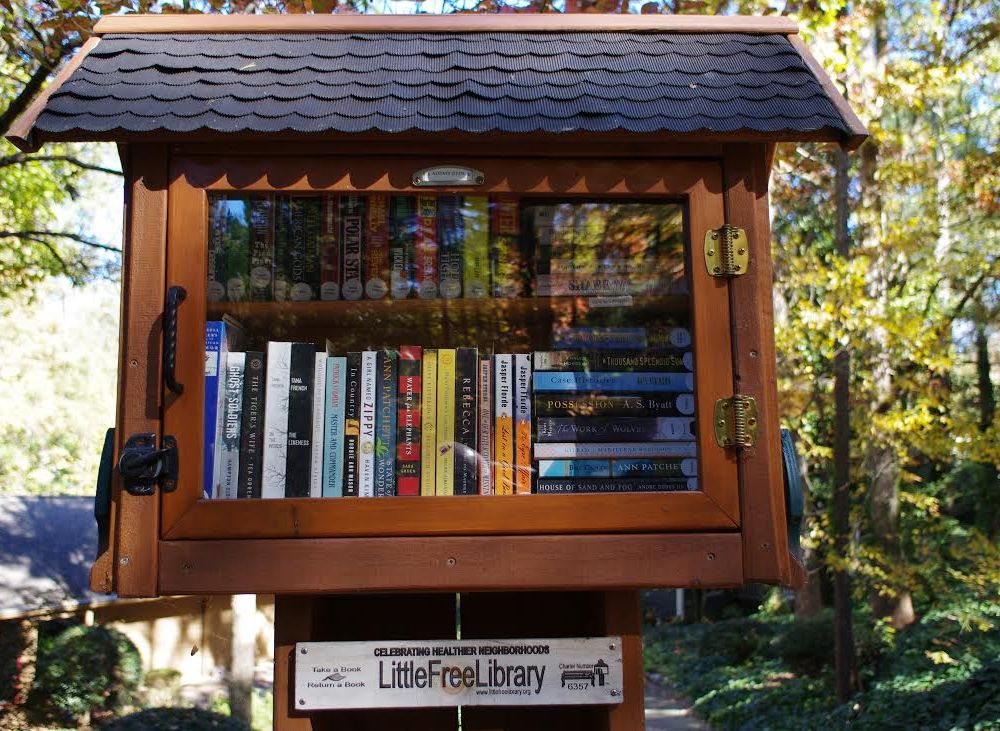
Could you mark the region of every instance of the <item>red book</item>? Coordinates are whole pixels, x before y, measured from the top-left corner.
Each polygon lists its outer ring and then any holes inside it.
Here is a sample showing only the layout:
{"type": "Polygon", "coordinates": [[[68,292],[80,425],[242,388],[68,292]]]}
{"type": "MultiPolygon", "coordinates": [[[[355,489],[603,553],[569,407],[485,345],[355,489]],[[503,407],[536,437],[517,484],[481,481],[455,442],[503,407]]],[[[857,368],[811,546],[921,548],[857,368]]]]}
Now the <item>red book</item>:
{"type": "Polygon", "coordinates": [[[397,449],[396,472],[397,496],[420,495],[421,463],[421,385],[422,349],[417,346],[401,346],[399,350],[397,409],[397,449]]]}
{"type": "Polygon", "coordinates": [[[437,218],[437,197],[432,195],[419,195],[417,202],[417,225],[415,246],[416,266],[416,280],[418,297],[426,299],[436,298],[438,293],[438,241],[437,218]]]}
{"type": "Polygon", "coordinates": [[[321,267],[320,300],[335,300],[340,299],[340,265],[341,257],[339,241],[339,195],[325,195],[323,199],[320,239],[321,267]]]}

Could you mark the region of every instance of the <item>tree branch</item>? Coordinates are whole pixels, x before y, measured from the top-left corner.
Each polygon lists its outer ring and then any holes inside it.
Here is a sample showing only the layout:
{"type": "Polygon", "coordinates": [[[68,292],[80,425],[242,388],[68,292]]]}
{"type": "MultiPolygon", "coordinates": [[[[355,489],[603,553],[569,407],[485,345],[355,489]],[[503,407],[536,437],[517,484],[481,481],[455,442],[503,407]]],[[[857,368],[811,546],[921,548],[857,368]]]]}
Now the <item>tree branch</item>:
{"type": "Polygon", "coordinates": [[[27,231],[0,231],[0,239],[7,238],[17,238],[39,242],[39,237],[56,238],[62,238],[71,240],[85,246],[118,253],[122,253],[121,249],[101,244],[93,241],[77,234],[66,232],[62,232],[39,230],[31,230],[27,231]]]}
{"type": "Polygon", "coordinates": [[[0,157],[0,168],[4,167],[32,162],[65,162],[85,170],[99,172],[111,175],[123,176],[123,172],[119,170],[104,167],[87,163],[69,155],[30,155],[21,153],[4,157],[0,157]]]}

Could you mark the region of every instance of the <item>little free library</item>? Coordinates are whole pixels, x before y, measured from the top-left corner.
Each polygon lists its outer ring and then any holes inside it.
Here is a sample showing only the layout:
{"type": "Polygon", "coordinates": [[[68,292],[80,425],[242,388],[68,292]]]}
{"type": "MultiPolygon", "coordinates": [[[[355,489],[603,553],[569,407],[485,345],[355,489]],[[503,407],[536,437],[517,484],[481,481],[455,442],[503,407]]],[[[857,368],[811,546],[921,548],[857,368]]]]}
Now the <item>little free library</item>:
{"type": "Polygon", "coordinates": [[[50,141],[115,141],[125,172],[125,230],[117,423],[107,440],[97,499],[101,544],[92,572],[93,589],[128,596],[266,592],[276,594],[275,728],[458,729],[597,729],[630,731],[644,727],[640,588],[736,586],[751,581],[796,586],[805,579],[788,541],[801,498],[783,460],[775,380],[768,184],[775,143],[822,140],[854,149],[868,134],[786,18],[634,15],[460,15],[118,16],[102,18],[88,42],[8,134],[15,145],[30,152],[50,141]]]}

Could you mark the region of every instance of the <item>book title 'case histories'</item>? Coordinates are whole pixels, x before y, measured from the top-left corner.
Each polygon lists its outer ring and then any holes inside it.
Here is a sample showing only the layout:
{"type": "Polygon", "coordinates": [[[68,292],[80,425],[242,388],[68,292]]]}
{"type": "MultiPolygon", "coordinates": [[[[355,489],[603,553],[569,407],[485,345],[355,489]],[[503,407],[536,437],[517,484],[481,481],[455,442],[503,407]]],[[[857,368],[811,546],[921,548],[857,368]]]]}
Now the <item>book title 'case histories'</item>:
{"type": "MultiPolygon", "coordinates": [[[[859,145],[867,133],[785,18],[545,15],[498,16],[117,16],[100,21],[93,36],[7,136],[24,150],[62,139],[118,141],[127,184],[118,416],[100,505],[102,544],[92,572],[93,589],[128,596],[201,593],[277,593],[275,722],[278,728],[327,728],[329,717],[295,711],[287,660],[297,640],[454,639],[456,595],[460,595],[463,637],[621,636],[625,694],[606,709],[466,709],[464,728],[640,728],[642,704],[638,588],[737,586],[750,581],[797,586],[805,577],[789,546],[775,375],[767,189],[774,144],[797,139],[859,145]]],[[[454,710],[429,709],[397,717],[409,727],[455,728],[454,710]]],[[[391,727],[394,711],[343,711],[376,727],[391,727]]]]}

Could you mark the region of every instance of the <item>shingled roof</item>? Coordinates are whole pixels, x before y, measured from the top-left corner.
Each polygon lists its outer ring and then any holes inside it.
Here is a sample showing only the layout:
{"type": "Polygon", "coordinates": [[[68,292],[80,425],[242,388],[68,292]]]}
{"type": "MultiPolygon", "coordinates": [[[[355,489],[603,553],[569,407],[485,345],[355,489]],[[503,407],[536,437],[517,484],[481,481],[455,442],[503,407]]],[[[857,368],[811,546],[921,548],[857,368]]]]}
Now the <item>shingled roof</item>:
{"type": "Polygon", "coordinates": [[[241,17],[229,16],[183,18],[115,17],[98,24],[98,35],[8,136],[22,148],[32,148],[47,140],[168,139],[194,132],[230,137],[362,133],[594,133],[663,134],[785,140],[821,139],[853,146],[864,139],[864,129],[785,19],[700,18],[697,24],[667,16],[546,16],[526,20],[524,16],[412,16],[390,20],[376,16],[241,17]]]}

